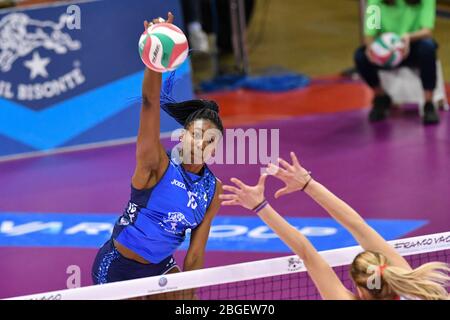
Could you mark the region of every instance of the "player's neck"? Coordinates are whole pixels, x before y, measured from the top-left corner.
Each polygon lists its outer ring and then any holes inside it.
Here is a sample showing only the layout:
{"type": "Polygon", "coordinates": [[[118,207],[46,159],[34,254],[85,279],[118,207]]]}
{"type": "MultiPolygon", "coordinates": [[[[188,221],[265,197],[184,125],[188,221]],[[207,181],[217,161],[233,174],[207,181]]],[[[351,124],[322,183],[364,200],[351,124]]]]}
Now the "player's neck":
{"type": "Polygon", "coordinates": [[[195,174],[199,174],[201,171],[204,165],[205,164],[187,164],[183,163],[182,165],[186,172],[187,171],[195,174]]]}

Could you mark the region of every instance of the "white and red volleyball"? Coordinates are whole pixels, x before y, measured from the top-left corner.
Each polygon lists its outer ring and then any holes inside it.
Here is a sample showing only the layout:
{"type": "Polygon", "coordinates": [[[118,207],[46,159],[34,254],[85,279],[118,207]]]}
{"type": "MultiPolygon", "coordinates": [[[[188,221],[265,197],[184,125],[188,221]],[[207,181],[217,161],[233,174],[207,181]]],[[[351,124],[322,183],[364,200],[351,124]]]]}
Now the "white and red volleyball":
{"type": "Polygon", "coordinates": [[[370,51],[374,61],[378,65],[383,67],[392,68],[397,66],[403,61],[403,56],[404,44],[400,36],[394,33],[385,33],[376,38],[370,47],[370,51]]]}
{"type": "Polygon", "coordinates": [[[151,26],[142,34],[139,40],[139,53],[142,60],[147,67],[157,72],[163,72],[175,70],[180,65],[184,62],[188,55],[189,50],[188,41],[182,30],[173,24],[165,23],[159,23],[151,26]]]}

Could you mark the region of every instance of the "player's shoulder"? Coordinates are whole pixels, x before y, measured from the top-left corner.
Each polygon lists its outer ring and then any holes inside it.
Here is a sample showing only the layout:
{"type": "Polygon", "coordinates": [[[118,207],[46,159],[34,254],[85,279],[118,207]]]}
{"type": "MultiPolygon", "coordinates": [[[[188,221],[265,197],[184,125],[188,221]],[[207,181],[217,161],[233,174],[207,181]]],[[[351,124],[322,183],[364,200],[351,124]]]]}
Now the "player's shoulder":
{"type": "Polygon", "coordinates": [[[214,196],[212,202],[213,202],[217,205],[215,206],[220,206],[221,200],[219,199],[219,195],[223,193],[223,185],[221,181],[217,178],[216,177],[216,182],[214,196]]]}
{"type": "Polygon", "coordinates": [[[216,184],[215,189],[216,193],[215,191],[215,197],[219,197],[217,196],[223,192],[223,184],[221,180],[219,178],[215,177],[216,184]]]}

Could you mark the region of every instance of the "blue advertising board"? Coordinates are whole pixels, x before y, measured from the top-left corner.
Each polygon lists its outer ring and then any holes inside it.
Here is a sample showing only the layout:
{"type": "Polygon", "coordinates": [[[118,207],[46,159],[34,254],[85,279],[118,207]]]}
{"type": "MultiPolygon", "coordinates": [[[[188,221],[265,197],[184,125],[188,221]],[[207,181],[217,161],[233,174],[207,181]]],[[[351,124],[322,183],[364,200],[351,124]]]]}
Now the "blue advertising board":
{"type": "MultiPolygon", "coordinates": [[[[30,212],[23,213],[13,212],[0,212],[0,246],[33,247],[64,247],[97,248],[110,238],[114,223],[119,218],[119,214],[67,213],[52,213],[30,212]]],[[[254,216],[227,216],[219,215],[213,221],[208,241],[207,249],[211,251],[256,252],[292,252],[262,220],[254,216]]],[[[288,222],[307,236],[318,250],[325,250],[356,245],[356,241],[348,231],[331,218],[289,217],[288,222]]],[[[427,224],[427,220],[369,219],[366,221],[387,240],[397,239],[427,224]]],[[[189,233],[180,249],[186,250],[189,246],[189,233]]]]}
{"type": "MultiPolygon", "coordinates": [[[[0,158],[10,155],[135,137],[137,132],[139,117],[139,100],[144,67],[138,53],[138,40],[143,30],[143,21],[160,16],[165,17],[170,10],[175,16],[174,23],[183,28],[180,5],[177,0],[152,1],[142,0],[99,0],[60,4],[51,6],[0,11],[0,158]]],[[[179,100],[192,98],[192,85],[188,59],[176,72],[177,83],[173,95],[179,100]]],[[[177,123],[162,111],[161,116],[161,132],[169,132],[177,127],[177,123]]]]}

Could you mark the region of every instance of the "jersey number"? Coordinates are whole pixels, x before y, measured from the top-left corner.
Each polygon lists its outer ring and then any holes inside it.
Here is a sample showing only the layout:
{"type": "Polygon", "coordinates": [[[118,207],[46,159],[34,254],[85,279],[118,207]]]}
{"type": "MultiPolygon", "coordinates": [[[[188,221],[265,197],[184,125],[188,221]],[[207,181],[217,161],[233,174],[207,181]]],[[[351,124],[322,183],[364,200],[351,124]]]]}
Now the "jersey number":
{"type": "Polygon", "coordinates": [[[190,191],[188,191],[188,196],[189,200],[187,206],[188,207],[193,208],[191,209],[196,209],[197,207],[197,202],[195,201],[195,197],[197,197],[197,193],[194,193],[190,191]]]}

